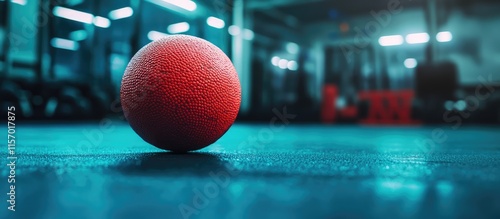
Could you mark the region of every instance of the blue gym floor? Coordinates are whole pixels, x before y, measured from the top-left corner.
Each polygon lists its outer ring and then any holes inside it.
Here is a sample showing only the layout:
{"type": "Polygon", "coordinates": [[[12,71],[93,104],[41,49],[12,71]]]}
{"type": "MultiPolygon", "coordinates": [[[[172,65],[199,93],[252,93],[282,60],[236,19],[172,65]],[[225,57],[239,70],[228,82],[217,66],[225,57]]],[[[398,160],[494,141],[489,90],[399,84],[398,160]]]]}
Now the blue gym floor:
{"type": "MultiPolygon", "coordinates": [[[[137,218],[141,219],[198,218],[228,219],[305,218],[309,219],[360,218],[500,218],[500,127],[464,126],[456,130],[446,125],[441,126],[444,133],[440,133],[438,126],[426,127],[380,127],[356,126],[289,125],[281,129],[273,129],[268,125],[235,124],[217,143],[196,153],[174,154],[161,151],[141,140],[125,122],[113,122],[105,129],[96,122],[84,124],[18,124],[17,128],[16,205],[16,213],[1,210],[0,218],[45,219],[115,218],[120,219],[137,218]]],[[[7,179],[6,159],[2,159],[2,178],[7,179]]],[[[9,192],[6,180],[1,179],[1,193],[9,192]]],[[[6,152],[6,145],[2,142],[2,151],[6,152]]]]}

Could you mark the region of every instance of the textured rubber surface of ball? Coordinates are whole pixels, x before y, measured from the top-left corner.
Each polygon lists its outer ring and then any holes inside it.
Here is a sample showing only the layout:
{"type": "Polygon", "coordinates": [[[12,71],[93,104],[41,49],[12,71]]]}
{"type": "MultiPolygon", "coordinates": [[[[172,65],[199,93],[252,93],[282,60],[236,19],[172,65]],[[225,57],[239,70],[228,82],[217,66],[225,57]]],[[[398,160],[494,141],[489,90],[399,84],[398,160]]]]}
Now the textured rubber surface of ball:
{"type": "Polygon", "coordinates": [[[235,120],[240,107],[241,91],[238,75],[231,61],[219,48],[207,41],[196,37],[183,35],[173,35],[150,43],[137,52],[128,64],[122,81],[121,92],[121,101],[125,116],[135,132],[147,142],[159,148],[180,152],[200,149],[213,143],[217,140],[228,130],[235,120]]]}

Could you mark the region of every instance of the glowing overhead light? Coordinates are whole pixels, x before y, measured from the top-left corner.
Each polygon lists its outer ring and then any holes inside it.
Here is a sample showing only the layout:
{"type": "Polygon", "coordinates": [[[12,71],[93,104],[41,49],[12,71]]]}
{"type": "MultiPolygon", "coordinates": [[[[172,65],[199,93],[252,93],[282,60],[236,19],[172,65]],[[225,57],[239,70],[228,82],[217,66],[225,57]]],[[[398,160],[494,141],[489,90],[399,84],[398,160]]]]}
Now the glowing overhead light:
{"type": "Polygon", "coordinates": [[[284,59],[281,59],[278,64],[278,67],[282,69],[286,69],[288,64],[288,60],[284,59]]]}
{"type": "Polygon", "coordinates": [[[454,107],[454,104],[456,104],[452,101],[449,100],[445,102],[444,106],[447,111],[452,111],[454,107]]]}
{"type": "Polygon", "coordinates": [[[88,34],[86,30],[76,30],[78,31],[73,31],[69,34],[69,38],[72,40],[77,41],[81,41],[86,39],[88,34]]]}
{"type": "Polygon", "coordinates": [[[274,56],[271,60],[271,62],[274,66],[278,66],[279,64],[280,58],[278,56],[274,56]]]}
{"type": "Polygon", "coordinates": [[[244,29],[243,32],[243,38],[247,40],[253,40],[254,38],[254,33],[253,31],[248,29],[244,29]]]}
{"type": "Polygon", "coordinates": [[[11,2],[16,4],[21,5],[23,6],[27,4],[27,0],[11,0],[11,2]]]}
{"type": "Polygon", "coordinates": [[[436,37],[437,41],[440,42],[448,42],[452,40],[453,38],[453,36],[451,32],[447,31],[443,32],[439,32],[436,37]]]}
{"type": "Polygon", "coordinates": [[[103,17],[97,16],[92,15],[92,14],[75,10],[58,6],[55,6],[53,10],[53,14],[58,17],[64,18],[66,19],[84,23],[89,24],[93,24],[99,27],[106,28],[110,27],[110,23],[109,19],[103,17]]]}
{"type": "Polygon", "coordinates": [[[195,11],[197,7],[196,3],[190,0],[162,0],[165,2],[171,4],[189,11],[195,11]]]}
{"type": "Polygon", "coordinates": [[[97,17],[94,17],[93,22],[95,26],[103,28],[108,28],[110,25],[111,24],[109,19],[99,16],[95,16],[97,17]]]}
{"type": "Polygon", "coordinates": [[[212,27],[219,29],[221,29],[225,27],[225,23],[224,20],[214,17],[213,18],[212,16],[207,18],[207,24],[212,27]]]}
{"type": "Polygon", "coordinates": [[[459,111],[464,111],[467,107],[467,105],[466,101],[462,100],[460,100],[456,102],[454,106],[456,110],[457,109],[459,111]]]}
{"type": "Polygon", "coordinates": [[[154,41],[168,36],[169,34],[164,33],[156,31],[149,31],[147,35],[148,39],[152,41],[154,41]]]}
{"type": "Polygon", "coordinates": [[[189,23],[185,22],[181,22],[181,23],[172,24],[168,26],[168,29],[167,29],[169,33],[174,34],[186,32],[190,29],[190,27],[189,23]]]}
{"type": "Polygon", "coordinates": [[[93,23],[94,19],[94,17],[92,14],[75,10],[58,6],[57,6],[53,8],[53,13],[55,16],[71,20],[89,24],[93,23]]]}
{"type": "Polygon", "coordinates": [[[289,61],[287,64],[287,68],[292,71],[294,71],[298,70],[298,64],[297,62],[292,60],[293,61],[289,61]]]}
{"type": "Polygon", "coordinates": [[[51,41],[51,45],[56,48],[70,50],[75,51],[79,49],[79,43],[71,40],[59,38],[52,38],[51,41]]]}
{"type": "Polygon", "coordinates": [[[291,42],[289,43],[287,43],[286,48],[287,52],[289,52],[291,54],[297,54],[299,51],[299,45],[295,43],[291,42]]]}
{"type": "Polygon", "coordinates": [[[425,33],[413,33],[415,34],[410,34],[406,36],[406,42],[409,44],[416,44],[427,43],[429,40],[430,39],[429,34],[425,33]]]}
{"type": "Polygon", "coordinates": [[[344,109],[347,105],[347,102],[345,97],[338,97],[336,101],[335,100],[336,106],[336,108],[340,109],[344,109]]]}
{"type": "Polygon", "coordinates": [[[400,35],[393,35],[389,36],[383,36],[379,38],[379,44],[382,46],[393,46],[402,45],[404,41],[403,37],[400,35]]]}
{"type": "Polygon", "coordinates": [[[130,17],[133,15],[133,9],[130,7],[125,7],[123,8],[117,9],[109,12],[108,17],[112,20],[116,20],[125,18],[130,17]]]}
{"type": "Polygon", "coordinates": [[[235,36],[239,35],[241,32],[241,30],[238,26],[232,25],[230,27],[229,25],[228,31],[230,35],[235,36]]]}
{"type": "Polygon", "coordinates": [[[418,63],[416,59],[412,58],[409,58],[405,60],[404,63],[405,67],[409,69],[412,69],[416,67],[418,63]]]}

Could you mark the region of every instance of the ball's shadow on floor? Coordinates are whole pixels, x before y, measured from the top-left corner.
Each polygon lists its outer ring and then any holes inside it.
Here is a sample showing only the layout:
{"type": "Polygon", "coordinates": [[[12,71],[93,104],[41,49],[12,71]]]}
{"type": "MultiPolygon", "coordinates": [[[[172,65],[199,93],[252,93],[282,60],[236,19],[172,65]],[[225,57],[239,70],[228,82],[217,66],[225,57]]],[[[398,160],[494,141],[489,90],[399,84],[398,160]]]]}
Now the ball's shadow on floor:
{"type": "Polygon", "coordinates": [[[131,159],[117,166],[117,170],[123,174],[138,175],[172,175],[179,176],[184,175],[209,176],[209,172],[218,172],[226,169],[227,162],[223,161],[216,155],[209,153],[196,152],[186,153],[160,152],[155,153],[147,153],[138,155],[136,159],[131,159]]]}

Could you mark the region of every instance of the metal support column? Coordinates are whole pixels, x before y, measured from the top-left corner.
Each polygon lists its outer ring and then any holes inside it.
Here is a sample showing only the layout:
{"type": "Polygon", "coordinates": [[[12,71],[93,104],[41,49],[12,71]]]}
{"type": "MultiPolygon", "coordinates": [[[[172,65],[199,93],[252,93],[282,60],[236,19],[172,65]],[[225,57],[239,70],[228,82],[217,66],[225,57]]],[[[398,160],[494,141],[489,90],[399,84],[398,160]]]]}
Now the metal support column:
{"type": "Polygon", "coordinates": [[[251,76],[251,72],[250,65],[252,54],[252,41],[244,39],[245,28],[251,28],[251,14],[245,10],[244,0],[235,0],[233,8],[233,24],[241,29],[240,34],[233,36],[232,43],[232,60],[238,73],[241,85],[242,93],[242,97],[240,111],[243,114],[247,114],[250,108],[251,76]]]}
{"type": "Polygon", "coordinates": [[[7,2],[4,2],[4,8],[5,14],[1,16],[4,16],[4,23],[1,25],[4,27],[5,37],[3,43],[3,49],[4,51],[2,61],[3,59],[3,69],[4,75],[3,73],[2,77],[8,77],[10,73],[11,64],[10,59],[10,42],[9,38],[10,28],[10,4],[13,4],[9,1],[5,1],[7,2]]]}
{"type": "Polygon", "coordinates": [[[427,0],[426,8],[425,12],[428,31],[427,31],[430,37],[426,50],[426,62],[431,63],[435,61],[436,51],[436,42],[435,37],[438,31],[437,30],[437,1],[435,0],[427,0]]]}

